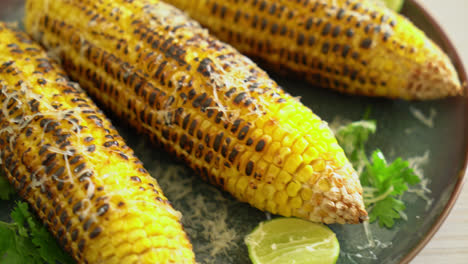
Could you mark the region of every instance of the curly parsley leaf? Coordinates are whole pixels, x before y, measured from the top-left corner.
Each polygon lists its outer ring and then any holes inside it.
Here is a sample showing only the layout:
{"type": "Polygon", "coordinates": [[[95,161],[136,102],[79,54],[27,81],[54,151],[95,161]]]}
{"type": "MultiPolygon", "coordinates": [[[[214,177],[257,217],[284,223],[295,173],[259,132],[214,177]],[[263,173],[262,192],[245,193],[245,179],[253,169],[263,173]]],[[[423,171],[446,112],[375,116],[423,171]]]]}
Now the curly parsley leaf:
{"type": "Polygon", "coordinates": [[[347,156],[360,175],[360,180],[364,190],[364,201],[369,212],[370,222],[378,221],[379,225],[389,228],[393,227],[395,220],[401,218],[406,207],[400,199],[401,195],[408,190],[408,185],[413,185],[419,183],[420,179],[409,166],[409,163],[399,158],[388,164],[382,152],[379,150],[374,151],[371,156],[371,160],[369,160],[366,154],[365,145],[371,134],[375,133],[376,129],[376,125],[375,121],[364,120],[349,124],[338,129],[336,133],[337,139],[340,144],[343,148],[347,156]]]}
{"type": "Polygon", "coordinates": [[[0,175],[0,200],[10,200],[14,193],[15,193],[13,188],[6,178],[2,175],[0,175]]]}
{"type": "Polygon", "coordinates": [[[369,215],[369,221],[374,222],[378,220],[381,227],[384,226],[388,228],[394,227],[395,219],[401,218],[400,212],[405,211],[406,207],[402,201],[397,199],[392,196],[388,196],[382,200],[376,203],[373,208],[369,215]]]}
{"type": "Polygon", "coordinates": [[[372,155],[372,162],[367,164],[366,168],[361,175],[361,183],[365,188],[370,187],[365,195],[365,203],[370,209],[370,222],[379,221],[379,225],[391,228],[394,223],[394,219],[399,219],[401,214],[406,208],[403,202],[399,198],[404,192],[408,190],[408,185],[413,185],[419,183],[420,179],[409,166],[408,162],[398,158],[390,164],[388,164],[383,154],[380,150],[375,150],[372,155]]]}
{"type": "Polygon", "coordinates": [[[343,148],[346,154],[350,161],[356,169],[360,170],[365,163],[364,161],[367,160],[365,149],[365,145],[370,135],[375,133],[376,129],[376,122],[372,120],[364,120],[360,121],[354,122],[348,125],[340,127],[336,132],[336,137],[340,144],[343,148]]]}
{"type": "Polygon", "coordinates": [[[18,202],[13,210],[11,214],[12,223],[0,222],[0,263],[13,264],[31,263],[33,264],[56,263],[64,263],[62,264],[74,263],[73,259],[60,248],[52,235],[47,230],[32,214],[29,210],[27,203],[23,202],[18,202]]]}

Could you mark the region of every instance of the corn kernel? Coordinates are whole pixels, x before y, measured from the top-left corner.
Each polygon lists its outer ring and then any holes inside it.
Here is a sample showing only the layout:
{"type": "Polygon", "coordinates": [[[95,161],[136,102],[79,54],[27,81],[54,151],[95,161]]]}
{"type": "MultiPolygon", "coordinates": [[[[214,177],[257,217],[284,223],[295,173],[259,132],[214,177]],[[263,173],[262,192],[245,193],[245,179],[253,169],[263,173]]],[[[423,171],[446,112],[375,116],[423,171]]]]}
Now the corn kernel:
{"type": "Polygon", "coordinates": [[[272,142],[269,148],[263,157],[267,162],[273,162],[274,157],[276,157],[280,151],[281,145],[279,142],[272,142]]]}
{"type": "Polygon", "coordinates": [[[314,170],[313,172],[313,168],[311,165],[307,165],[303,167],[302,167],[296,174],[294,179],[298,181],[298,182],[305,183],[312,177],[314,170]]]}
{"type": "Polygon", "coordinates": [[[301,184],[294,181],[293,181],[289,183],[286,189],[287,193],[290,197],[294,197],[297,196],[298,193],[302,186],[301,184]]]}
{"type": "Polygon", "coordinates": [[[236,188],[235,188],[238,178],[239,177],[230,177],[232,178],[228,178],[226,186],[226,190],[228,190],[230,192],[235,192],[236,190],[236,188]]]}
{"type": "Polygon", "coordinates": [[[273,163],[278,166],[283,167],[284,164],[286,159],[289,155],[291,153],[291,149],[287,147],[282,147],[279,149],[279,153],[277,153],[277,155],[273,157],[273,163]]]}
{"type": "Polygon", "coordinates": [[[301,155],[296,155],[298,154],[294,153],[288,157],[286,161],[283,169],[292,174],[295,174],[296,171],[298,167],[299,167],[303,160],[301,155]]]}
{"type": "Polygon", "coordinates": [[[250,179],[248,176],[241,176],[238,181],[236,185],[236,193],[242,196],[242,198],[240,199],[244,200],[244,195],[246,191],[246,189],[249,183],[250,179]]]}
{"type": "Polygon", "coordinates": [[[261,191],[263,196],[268,200],[272,200],[274,196],[275,192],[276,194],[276,189],[273,185],[269,184],[265,184],[262,189],[261,191]]]}
{"type": "Polygon", "coordinates": [[[263,210],[263,209],[265,205],[265,201],[267,198],[265,194],[264,196],[264,191],[262,190],[266,188],[265,187],[263,183],[257,186],[257,190],[254,195],[253,201],[254,201],[255,206],[261,210],[263,210]]]}
{"type": "Polygon", "coordinates": [[[265,162],[267,161],[261,160],[256,163],[256,172],[262,175],[265,175],[267,171],[269,163],[265,162]]]}
{"type": "Polygon", "coordinates": [[[284,147],[288,147],[288,148],[292,146],[293,142],[295,141],[297,137],[294,135],[288,134],[283,138],[282,142],[282,146],[284,147]]]}
{"type": "Polygon", "coordinates": [[[310,188],[303,188],[300,192],[301,198],[306,201],[310,200],[312,198],[313,192],[310,188]]]}
{"type": "Polygon", "coordinates": [[[279,206],[284,205],[287,203],[288,197],[287,193],[283,191],[278,191],[275,195],[274,201],[279,205],[279,206]]]}
{"type": "Polygon", "coordinates": [[[269,166],[267,172],[265,176],[265,182],[267,183],[271,183],[276,179],[279,174],[281,170],[281,169],[273,164],[269,164],[271,165],[269,166]]]}
{"type": "Polygon", "coordinates": [[[263,133],[267,135],[269,135],[273,134],[273,132],[277,126],[277,124],[272,120],[268,120],[270,121],[265,122],[265,124],[263,128],[263,133]]]}
{"type": "Polygon", "coordinates": [[[286,184],[290,181],[291,181],[292,177],[291,174],[287,173],[286,171],[282,170],[277,177],[275,182],[275,186],[277,190],[282,190],[284,189],[286,184]]]}
{"type": "Polygon", "coordinates": [[[302,206],[302,202],[303,202],[301,198],[301,197],[296,196],[296,197],[291,198],[290,202],[290,206],[292,209],[296,209],[301,207],[302,206]]]}
{"type": "Polygon", "coordinates": [[[119,250],[117,251],[116,252],[114,248],[114,254],[120,258],[122,258],[127,255],[128,255],[128,253],[132,252],[133,246],[133,242],[135,241],[130,240],[128,241],[132,243],[126,243],[119,245],[119,250]]]}
{"type": "Polygon", "coordinates": [[[282,142],[284,138],[287,134],[289,134],[284,128],[280,126],[276,126],[276,127],[272,134],[272,137],[275,141],[282,142]]]}
{"type": "Polygon", "coordinates": [[[120,260],[123,261],[120,263],[137,263],[140,258],[140,256],[134,255],[128,255],[124,257],[120,260]]]}
{"type": "Polygon", "coordinates": [[[344,153],[342,152],[338,152],[335,157],[336,162],[336,166],[339,167],[344,166],[348,161],[344,153]]]}
{"type": "Polygon", "coordinates": [[[326,166],[326,164],[324,160],[322,159],[317,159],[312,162],[313,170],[316,172],[320,172],[324,170],[326,166]]]}
{"type": "Polygon", "coordinates": [[[294,144],[293,143],[292,150],[293,152],[298,154],[302,154],[305,150],[309,144],[305,138],[301,137],[302,138],[298,138],[294,144]]]}
{"type": "Polygon", "coordinates": [[[253,141],[255,141],[263,135],[265,134],[263,129],[258,128],[254,130],[250,136],[250,139],[251,137],[253,141]]]}
{"type": "Polygon", "coordinates": [[[325,191],[323,192],[330,190],[331,186],[330,187],[330,182],[328,178],[323,178],[319,180],[318,185],[321,191],[325,191]]]}
{"type": "Polygon", "coordinates": [[[318,151],[317,151],[313,145],[309,145],[309,146],[303,154],[302,156],[305,164],[309,164],[312,160],[316,159],[319,155],[318,151]]]}
{"type": "Polygon", "coordinates": [[[278,210],[279,214],[280,214],[286,217],[290,217],[292,212],[292,207],[291,209],[290,205],[286,204],[281,204],[278,206],[278,210]]]}
{"type": "Polygon", "coordinates": [[[272,200],[268,200],[266,204],[266,210],[274,214],[277,214],[278,210],[277,212],[277,204],[272,200]]]}
{"type": "Polygon", "coordinates": [[[256,193],[260,192],[255,188],[252,187],[255,186],[254,180],[252,179],[250,179],[249,184],[248,184],[246,189],[243,194],[244,199],[247,200],[252,200],[252,202],[255,195],[255,193],[256,193]]]}

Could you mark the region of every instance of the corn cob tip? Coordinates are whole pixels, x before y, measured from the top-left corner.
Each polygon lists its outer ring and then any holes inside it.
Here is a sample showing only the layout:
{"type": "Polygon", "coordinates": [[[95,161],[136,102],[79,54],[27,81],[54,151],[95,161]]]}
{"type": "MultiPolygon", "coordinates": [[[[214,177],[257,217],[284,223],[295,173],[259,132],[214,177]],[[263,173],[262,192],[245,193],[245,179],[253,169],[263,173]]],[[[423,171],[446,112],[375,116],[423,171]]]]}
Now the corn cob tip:
{"type": "Polygon", "coordinates": [[[407,18],[373,1],[365,0],[327,0],[295,1],[268,0],[260,1],[228,1],[213,0],[208,2],[181,0],[165,0],[185,11],[192,17],[208,28],[212,34],[236,47],[240,52],[253,57],[266,66],[281,73],[296,73],[314,85],[337,90],[344,93],[359,95],[420,100],[443,98],[462,94],[462,88],[456,72],[447,55],[430,39],[407,18]]]}
{"type": "Polygon", "coordinates": [[[359,181],[359,176],[349,163],[339,169],[335,169],[331,177],[319,179],[316,183],[314,187],[316,193],[320,194],[323,198],[317,199],[317,195],[310,200],[318,200],[320,204],[309,217],[309,220],[316,222],[323,222],[327,224],[337,223],[342,224],[357,224],[362,222],[368,220],[368,215],[365,209],[362,193],[362,188],[359,181]],[[326,217],[320,217],[321,215],[325,215],[324,212],[326,213],[326,217]]]}
{"type": "Polygon", "coordinates": [[[42,9],[46,0],[31,1],[27,7],[26,29],[47,47],[57,52],[69,74],[100,102],[123,119],[187,163],[203,178],[223,188],[241,201],[250,203],[258,209],[285,216],[299,217],[316,222],[335,223],[358,223],[366,219],[359,179],[327,124],[300,102],[285,92],[258,66],[231,47],[210,36],[205,30],[179,10],[162,2],[153,2],[145,0],[124,1],[58,0],[50,2],[47,9],[42,9]]]}
{"type": "Polygon", "coordinates": [[[464,95],[464,91],[455,68],[446,56],[442,57],[430,58],[423,64],[413,70],[408,81],[407,91],[409,98],[427,100],[456,96],[464,95]]]}

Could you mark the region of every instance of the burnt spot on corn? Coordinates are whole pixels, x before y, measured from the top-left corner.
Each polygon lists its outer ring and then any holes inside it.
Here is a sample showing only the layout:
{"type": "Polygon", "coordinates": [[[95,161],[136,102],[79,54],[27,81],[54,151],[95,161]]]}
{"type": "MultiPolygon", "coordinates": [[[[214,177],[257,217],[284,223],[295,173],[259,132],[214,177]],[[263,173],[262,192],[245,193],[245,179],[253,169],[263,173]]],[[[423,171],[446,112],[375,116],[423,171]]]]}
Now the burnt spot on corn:
{"type": "MultiPolygon", "coordinates": [[[[136,158],[104,116],[76,85],[68,82],[62,70],[49,60],[38,45],[33,45],[25,35],[14,44],[7,44],[12,56],[19,56],[17,50],[27,54],[29,58],[19,57],[13,62],[0,62],[0,86],[3,92],[0,99],[7,107],[8,113],[1,112],[0,124],[9,126],[16,133],[24,135],[31,143],[26,146],[23,142],[4,133],[0,137],[0,145],[6,152],[2,151],[2,159],[12,182],[19,190],[20,195],[33,205],[34,210],[43,212],[43,220],[65,248],[71,250],[70,241],[76,242],[78,247],[70,252],[80,262],[87,262],[85,256],[89,239],[96,239],[101,236],[105,227],[98,223],[90,222],[87,217],[91,211],[97,216],[104,216],[102,222],[111,214],[110,204],[106,203],[105,190],[114,191],[122,187],[112,186],[100,187],[91,175],[102,177],[95,171],[105,164],[95,163],[99,158],[95,154],[106,156],[115,155],[129,162],[136,158]],[[8,85],[22,89],[24,93],[7,95],[13,91],[3,88],[3,82],[12,79],[8,85]],[[34,99],[29,96],[35,93],[26,83],[41,85],[41,94],[34,94],[34,99]],[[23,65],[27,63],[34,69],[19,69],[17,65],[23,65]],[[95,190],[104,192],[104,196],[95,197],[95,190]],[[41,113],[47,104],[53,107],[41,113]],[[27,107],[19,108],[17,102],[21,102],[27,107]],[[76,227],[78,222],[87,233],[76,227]],[[16,100],[6,101],[6,95],[16,100]],[[102,144],[103,148],[96,148],[96,144],[102,144]],[[22,72],[21,80],[16,74],[22,72]],[[3,118],[9,114],[12,118],[3,118]],[[106,147],[114,150],[105,151],[106,147]],[[4,79],[7,73],[10,77],[4,79]],[[40,162],[34,163],[35,158],[40,162]]],[[[127,74],[129,67],[115,67],[116,58],[75,37],[70,39],[73,45],[83,50],[84,56],[93,62],[106,64],[106,73],[112,74],[131,85],[140,80],[138,75],[127,74]]],[[[63,62],[96,83],[114,96],[120,96],[120,90],[84,65],[73,65],[70,58],[64,58],[63,62]]],[[[66,24],[47,17],[45,25],[56,34],[65,34],[66,24]]],[[[174,101],[173,97],[166,95],[154,99],[160,101],[162,107],[171,107],[174,101]]],[[[138,179],[153,180],[144,169],[135,169],[134,173],[138,179]]],[[[138,92],[144,96],[149,96],[148,90],[155,88],[143,82],[138,92]]],[[[183,53],[173,48],[166,50],[165,54],[174,59],[183,53]]],[[[92,13],[92,21],[99,22],[101,18],[92,13]]],[[[121,41],[120,49],[125,53],[125,42],[121,41]]],[[[152,199],[159,195],[159,189],[155,189],[152,199]]],[[[111,177],[126,177],[117,173],[111,177]]],[[[134,185],[143,184],[141,180],[134,185]]],[[[135,100],[131,103],[135,108],[135,100]]],[[[8,39],[15,39],[9,35],[8,39]]],[[[150,119],[146,114],[146,120],[150,119]]],[[[158,196],[162,201],[166,200],[158,196]]]]}
{"type": "MultiPolygon", "coordinates": [[[[331,4],[325,4],[314,1],[296,1],[286,4],[266,1],[265,8],[261,9],[261,1],[233,1],[227,4],[218,0],[210,2],[210,6],[218,5],[218,11],[208,15],[201,5],[190,4],[186,1],[168,0],[173,4],[184,9],[194,18],[198,20],[220,39],[228,42],[244,53],[275,69],[279,69],[281,73],[295,72],[300,76],[305,76],[311,83],[343,91],[345,86],[349,92],[362,93],[374,96],[382,96],[375,91],[380,90],[387,94],[391,89],[396,90],[402,87],[378,89],[381,82],[388,82],[391,77],[386,68],[391,68],[378,53],[381,46],[385,46],[384,54],[395,57],[399,56],[399,50],[403,50],[412,63],[417,64],[420,58],[428,56],[420,49],[418,54],[418,47],[423,47],[428,39],[422,35],[415,38],[409,35],[417,29],[404,18],[385,9],[354,0],[331,4]],[[340,66],[357,67],[362,74],[367,74],[369,65],[374,65],[372,72],[378,71],[382,73],[373,81],[364,83],[353,81],[339,73],[325,71],[326,67],[321,70],[315,67],[317,59],[328,66],[336,65],[340,66]],[[357,50],[361,50],[357,65],[346,56],[357,50]],[[221,16],[221,7],[226,7],[226,18],[221,16]],[[412,42],[400,47],[400,42],[412,42]],[[351,51],[341,48],[347,44],[351,51]],[[392,40],[397,40],[396,44],[392,46],[392,40]],[[248,15],[244,10],[252,10],[248,15]],[[377,83],[377,88],[373,88],[373,83],[377,83]],[[335,57],[330,61],[329,56],[335,57]]],[[[436,52],[438,57],[450,64],[441,52],[436,52]]],[[[454,71],[450,69],[452,76],[456,79],[454,71]]],[[[409,71],[401,69],[402,74],[409,71]]]]}
{"type": "Polygon", "coordinates": [[[210,76],[212,72],[214,67],[213,66],[213,61],[209,58],[204,58],[199,64],[197,71],[206,77],[210,77],[210,76]]]}

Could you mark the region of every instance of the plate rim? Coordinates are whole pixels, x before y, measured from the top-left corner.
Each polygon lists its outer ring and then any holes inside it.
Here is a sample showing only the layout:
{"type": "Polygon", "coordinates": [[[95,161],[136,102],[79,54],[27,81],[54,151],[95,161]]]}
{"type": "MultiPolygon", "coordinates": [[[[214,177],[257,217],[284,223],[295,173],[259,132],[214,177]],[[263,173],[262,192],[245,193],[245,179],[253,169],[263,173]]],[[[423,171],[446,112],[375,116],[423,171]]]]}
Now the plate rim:
{"type": "MultiPolygon", "coordinates": [[[[417,244],[409,253],[407,253],[399,263],[402,264],[407,264],[417,256],[428,243],[429,243],[440,228],[450,213],[459,197],[463,188],[466,178],[468,166],[468,140],[464,147],[464,155],[465,155],[463,168],[459,172],[457,181],[449,199],[442,212],[433,224],[429,230],[417,244]]],[[[445,31],[430,12],[420,3],[420,0],[407,0],[410,2],[420,11],[432,26],[437,35],[441,39],[441,43],[446,47],[445,52],[450,52],[450,58],[453,62],[463,86],[465,107],[464,106],[465,114],[468,110],[468,80],[466,71],[459,53],[445,31]]],[[[461,129],[467,132],[468,121],[466,121],[461,129]]]]}

